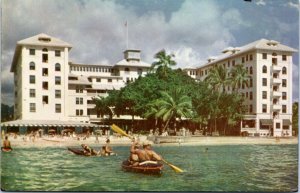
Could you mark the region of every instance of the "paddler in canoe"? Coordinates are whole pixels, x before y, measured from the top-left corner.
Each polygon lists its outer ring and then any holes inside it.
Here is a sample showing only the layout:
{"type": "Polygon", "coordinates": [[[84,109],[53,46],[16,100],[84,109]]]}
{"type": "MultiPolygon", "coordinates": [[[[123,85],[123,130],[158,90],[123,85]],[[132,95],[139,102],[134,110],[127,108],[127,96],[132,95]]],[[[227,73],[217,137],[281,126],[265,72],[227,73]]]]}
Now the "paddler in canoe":
{"type": "Polygon", "coordinates": [[[143,147],[141,150],[139,143],[134,140],[131,146],[130,150],[130,154],[129,161],[131,165],[135,166],[139,165],[152,164],[157,164],[159,163],[157,162],[162,160],[162,157],[152,150],[151,142],[147,140],[143,142],[143,147]]]}

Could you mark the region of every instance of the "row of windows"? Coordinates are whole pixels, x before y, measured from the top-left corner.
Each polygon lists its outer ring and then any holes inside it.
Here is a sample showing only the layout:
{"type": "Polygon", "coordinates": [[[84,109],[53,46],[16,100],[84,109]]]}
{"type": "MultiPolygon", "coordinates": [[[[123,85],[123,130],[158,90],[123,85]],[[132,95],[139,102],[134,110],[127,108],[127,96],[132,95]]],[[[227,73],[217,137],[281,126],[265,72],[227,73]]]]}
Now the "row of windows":
{"type": "MultiPolygon", "coordinates": [[[[262,68],[262,72],[265,73],[267,73],[267,66],[264,65],[262,68]]],[[[282,69],[282,74],[287,74],[287,69],[288,68],[284,67],[282,69]]]]}
{"type": "MultiPolygon", "coordinates": [[[[267,91],[262,91],[262,99],[267,99],[267,91]]],[[[287,100],[287,93],[286,92],[282,92],[282,98],[283,100],[287,100]]]]}
{"type": "Polygon", "coordinates": [[[71,66],[70,69],[74,71],[80,71],[95,72],[111,72],[111,68],[107,68],[95,67],[91,67],[75,66],[71,66]]]}
{"type": "Polygon", "coordinates": [[[248,55],[247,53],[246,58],[244,55],[242,58],[242,63],[246,62],[245,61],[245,58],[247,62],[249,58],[249,61],[252,61],[253,59],[253,55],[252,54],[248,55]]]}
{"type": "MultiPolygon", "coordinates": [[[[61,55],[61,51],[59,50],[55,50],[55,55],[56,57],[60,57],[61,55]]],[[[29,49],[29,55],[35,55],[35,49],[29,49]]],[[[44,52],[48,52],[48,50],[49,49],[45,48],[41,50],[44,52]]]]}
{"type": "MultiPolygon", "coordinates": [[[[267,113],[267,104],[262,104],[262,111],[263,113],[267,113]]],[[[287,105],[282,105],[282,113],[287,113],[287,105]]],[[[276,111],[273,115],[277,115],[276,111]]]]}
{"type": "MultiPolygon", "coordinates": [[[[262,86],[267,86],[267,78],[262,78],[262,86]]],[[[287,87],[287,80],[286,79],[282,79],[282,87],[287,87]]],[[[278,77],[273,77],[276,78],[278,77]]]]}
{"type": "MultiPolygon", "coordinates": [[[[29,93],[30,98],[35,98],[36,96],[36,89],[31,89],[30,88],[29,93]]],[[[55,90],[55,98],[61,98],[61,90],[55,90]]]]}
{"type": "MultiPolygon", "coordinates": [[[[36,68],[35,67],[35,63],[34,62],[30,62],[29,65],[29,70],[35,70],[36,68]]],[[[61,65],[58,63],[56,63],[55,66],[55,71],[61,71],[61,65]]],[[[44,67],[43,69],[45,69],[44,67]]]]}
{"type": "MultiPolygon", "coordinates": [[[[268,54],[266,53],[262,53],[262,59],[267,59],[268,54]]],[[[287,60],[287,56],[286,55],[282,55],[282,61],[286,61],[287,60]]],[[[278,55],[276,53],[272,53],[272,57],[274,57],[278,55]]]]}
{"type": "MultiPolygon", "coordinates": [[[[96,82],[101,82],[101,78],[96,78],[96,82]]],[[[112,79],[107,79],[107,82],[111,83],[112,81],[112,79]]]]}
{"type": "MultiPolygon", "coordinates": [[[[29,107],[29,111],[32,112],[36,112],[36,103],[30,103],[29,107]]],[[[55,104],[55,113],[61,113],[61,104],[55,104]]],[[[43,99],[44,101],[44,96],[43,99]]]]}
{"type": "MultiPolygon", "coordinates": [[[[29,82],[30,84],[34,84],[36,83],[36,79],[35,75],[30,75],[29,78],[29,82]]],[[[55,76],[55,85],[61,85],[61,77],[59,76],[55,76]]],[[[43,88],[44,89],[48,90],[48,82],[44,81],[46,82],[42,82],[43,88]]]]}

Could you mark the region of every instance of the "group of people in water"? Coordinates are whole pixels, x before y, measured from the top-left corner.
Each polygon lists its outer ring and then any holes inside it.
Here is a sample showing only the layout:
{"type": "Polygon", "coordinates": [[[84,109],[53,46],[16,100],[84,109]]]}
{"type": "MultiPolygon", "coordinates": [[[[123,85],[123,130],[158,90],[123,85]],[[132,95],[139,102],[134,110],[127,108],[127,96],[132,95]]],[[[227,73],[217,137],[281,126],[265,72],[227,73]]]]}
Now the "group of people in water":
{"type": "MultiPolygon", "coordinates": [[[[140,165],[149,164],[157,164],[157,162],[162,160],[162,157],[152,150],[151,142],[147,140],[142,143],[138,142],[134,138],[131,146],[130,149],[130,155],[128,159],[130,165],[136,166],[140,165]]],[[[90,156],[98,156],[98,155],[102,156],[106,156],[115,155],[110,145],[110,141],[108,138],[105,145],[98,151],[97,151],[85,144],[81,145],[83,149],[84,154],[90,156]]]]}
{"type": "Polygon", "coordinates": [[[106,144],[103,146],[102,147],[99,151],[97,151],[85,144],[82,144],[81,146],[83,149],[84,154],[90,156],[95,156],[99,155],[102,156],[106,156],[115,155],[115,154],[112,150],[111,146],[110,145],[110,141],[108,138],[106,141],[106,144]]]}

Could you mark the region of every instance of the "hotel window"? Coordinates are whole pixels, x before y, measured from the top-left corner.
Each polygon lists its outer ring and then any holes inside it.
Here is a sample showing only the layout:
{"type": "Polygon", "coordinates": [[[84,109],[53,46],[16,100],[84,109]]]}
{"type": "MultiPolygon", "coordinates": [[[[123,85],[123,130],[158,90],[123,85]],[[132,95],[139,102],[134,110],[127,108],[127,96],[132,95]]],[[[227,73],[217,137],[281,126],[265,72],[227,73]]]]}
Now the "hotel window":
{"type": "Polygon", "coordinates": [[[249,105],[249,113],[252,113],[253,111],[253,106],[251,105],[249,105]]]}
{"type": "Polygon", "coordinates": [[[42,99],[43,104],[48,104],[48,96],[43,96],[42,99]]]}
{"type": "Polygon", "coordinates": [[[83,110],[81,109],[76,109],[76,115],[78,116],[82,116],[83,114],[83,110]]]}
{"type": "Polygon", "coordinates": [[[248,98],[248,92],[246,92],[246,98],[248,98]]]}
{"type": "Polygon", "coordinates": [[[44,63],[48,63],[48,54],[42,54],[42,62],[44,63]]]}
{"type": "Polygon", "coordinates": [[[42,82],[42,87],[44,90],[48,90],[48,82],[42,82]]]}
{"type": "Polygon", "coordinates": [[[83,104],[83,98],[76,97],[76,104],[83,104]]]}
{"type": "Polygon", "coordinates": [[[55,71],[61,71],[61,65],[58,63],[56,63],[55,66],[55,71]]]}
{"type": "Polygon", "coordinates": [[[251,75],[252,73],[253,75],[253,70],[252,65],[249,69],[251,75]]]}
{"type": "Polygon", "coordinates": [[[55,112],[57,113],[61,113],[61,104],[55,104],[55,112]]]}
{"type": "Polygon", "coordinates": [[[130,72],[129,68],[125,68],[125,72],[129,73],[130,72]]]}
{"type": "Polygon", "coordinates": [[[267,99],[267,91],[262,91],[262,97],[263,99],[267,99]]]}
{"type": "Polygon", "coordinates": [[[31,70],[35,70],[35,63],[34,62],[30,62],[29,67],[30,65],[29,69],[31,70]]]}
{"type": "Polygon", "coordinates": [[[34,75],[30,75],[29,80],[30,85],[31,84],[35,84],[35,76],[34,75]]]}
{"type": "Polygon", "coordinates": [[[267,66],[264,65],[263,68],[263,73],[267,73],[267,66]]]}
{"type": "Polygon", "coordinates": [[[101,78],[96,78],[96,82],[101,82],[101,78]]]}
{"type": "Polygon", "coordinates": [[[249,99],[252,100],[253,98],[253,93],[251,91],[249,94],[249,99]]]}
{"type": "Polygon", "coordinates": [[[282,105],[282,113],[287,113],[287,106],[286,105],[282,105]]]}
{"type": "Polygon", "coordinates": [[[242,58],[242,63],[246,62],[245,61],[245,58],[243,56],[242,58]]]}
{"type": "Polygon", "coordinates": [[[287,83],[286,79],[282,79],[282,87],[287,87],[287,83]]]}
{"type": "Polygon", "coordinates": [[[280,123],[276,123],[276,129],[280,129],[280,125],[282,125],[280,123]]]}
{"type": "Polygon", "coordinates": [[[232,61],[232,66],[235,66],[235,60],[232,61]]]}
{"type": "Polygon", "coordinates": [[[111,83],[112,81],[112,79],[108,79],[108,82],[111,83]]]}
{"type": "Polygon", "coordinates": [[[252,61],[253,59],[253,55],[251,53],[249,56],[249,60],[252,61]]]}
{"type": "Polygon", "coordinates": [[[35,49],[29,49],[29,54],[31,55],[35,55],[35,49]]]}
{"type": "Polygon", "coordinates": [[[35,98],[36,94],[35,93],[35,89],[30,89],[30,98],[35,98]]]}
{"type": "Polygon", "coordinates": [[[262,111],[263,113],[267,113],[267,106],[268,105],[264,104],[262,106],[262,111]]]}
{"type": "Polygon", "coordinates": [[[253,85],[253,79],[251,77],[250,80],[249,87],[251,88],[253,85]]]}
{"type": "Polygon", "coordinates": [[[248,53],[246,56],[246,61],[248,61],[248,53]]]}
{"type": "Polygon", "coordinates": [[[76,86],[76,93],[83,93],[83,88],[79,86],[76,86]]]}
{"type": "Polygon", "coordinates": [[[262,59],[267,59],[267,53],[263,53],[262,55],[262,59]]]}
{"type": "Polygon", "coordinates": [[[55,90],[55,98],[61,98],[61,90],[55,90]]]}
{"type": "Polygon", "coordinates": [[[287,60],[287,56],[286,55],[282,55],[282,61],[286,61],[287,60]]]}
{"type": "Polygon", "coordinates": [[[56,57],[60,57],[61,55],[61,54],[60,50],[55,50],[55,55],[56,57]]]}
{"type": "Polygon", "coordinates": [[[47,68],[43,68],[42,71],[42,76],[48,76],[48,69],[47,68]]]}
{"type": "Polygon", "coordinates": [[[262,86],[267,86],[267,78],[262,78],[262,86]]]}
{"type": "Polygon", "coordinates": [[[138,75],[142,75],[143,70],[140,68],[138,68],[138,72],[137,70],[138,75]]]}
{"type": "Polygon", "coordinates": [[[85,67],[83,67],[83,71],[85,71],[85,67]]]}
{"type": "Polygon", "coordinates": [[[286,92],[282,92],[282,100],[286,100],[287,98],[287,93],[286,92]]]}
{"type": "Polygon", "coordinates": [[[55,76],[55,85],[60,85],[61,83],[61,77],[59,76],[55,76]]]}
{"type": "Polygon", "coordinates": [[[36,104],[34,103],[30,103],[30,112],[36,112],[36,104]]]}
{"type": "Polygon", "coordinates": [[[48,49],[47,48],[43,48],[42,51],[44,52],[48,52],[48,49]]]}
{"type": "Polygon", "coordinates": [[[287,70],[286,67],[283,67],[282,70],[282,74],[287,74],[287,70]]]}

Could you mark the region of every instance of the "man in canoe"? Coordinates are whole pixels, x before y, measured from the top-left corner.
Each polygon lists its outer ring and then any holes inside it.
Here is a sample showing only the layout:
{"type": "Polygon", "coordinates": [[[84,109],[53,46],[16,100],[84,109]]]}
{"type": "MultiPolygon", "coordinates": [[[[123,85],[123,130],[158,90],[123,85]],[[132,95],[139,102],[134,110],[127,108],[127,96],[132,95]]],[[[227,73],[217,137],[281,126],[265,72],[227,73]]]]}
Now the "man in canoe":
{"type": "Polygon", "coordinates": [[[138,148],[138,142],[133,142],[133,145],[132,143],[130,151],[131,155],[130,156],[131,162],[133,165],[137,165],[152,164],[157,164],[157,161],[161,161],[163,159],[157,153],[152,150],[150,141],[147,141],[143,142],[143,149],[138,148]],[[137,155],[138,159],[137,159],[135,155],[137,155]]]}
{"type": "Polygon", "coordinates": [[[3,142],[3,148],[6,149],[11,149],[11,144],[9,140],[8,141],[8,136],[5,136],[5,140],[3,142]]]}

